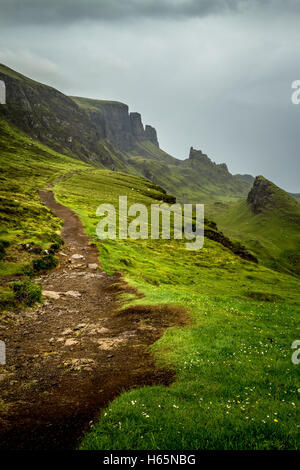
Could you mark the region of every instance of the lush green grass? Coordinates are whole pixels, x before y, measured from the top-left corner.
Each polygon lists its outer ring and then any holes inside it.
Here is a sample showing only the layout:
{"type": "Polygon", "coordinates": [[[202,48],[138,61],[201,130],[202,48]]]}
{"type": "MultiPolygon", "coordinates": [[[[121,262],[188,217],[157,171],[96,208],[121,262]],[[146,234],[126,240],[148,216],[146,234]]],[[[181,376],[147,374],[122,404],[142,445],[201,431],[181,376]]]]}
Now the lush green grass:
{"type": "MultiPolygon", "coordinates": [[[[195,323],[190,327],[183,330],[171,329],[153,349],[160,363],[167,366],[171,364],[176,368],[177,380],[170,388],[158,387],[149,387],[125,393],[106,409],[100,421],[84,439],[81,445],[82,449],[274,449],[299,448],[297,401],[297,386],[296,367],[290,363],[290,342],[294,337],[290,328],[296,326],[295,310],[291,307],[270,305],[258,305],[248,302],[203,296],[188,300],[195,323]],[[283,313],[288,314],[291,321],[284,319],[283,313]],[[274,339],[275,344],[266,339],[269,335],[274,339]]],[[[186,303],[185,299],[178,296],[172,299],[186,303]]]]}
{"type": "MultiPolygon", "coordinates": [[[[152,349],[158,363],[176,370],[176,382],[170,387],[148,387],[124,393],[107,408],[99,421],[79,446],[83,449],[272,449],[299,448],[299,413],[296,407],[299,394],[299,370],[291,362],[291,344],[299,335],[299,281],[294,278],[242,260],[218,244],[207,239],[203,250],[196,252],[188,252],[181,241],[159,241],[139,240],[111,241],[98,242],[102,265],[109,272],[122,271],[130,282],[145,294],[145,298],[132,300],[136,303],[184,305],[191,314],[191,325],[184,328],[170,328],[152,349]]],[[[84,174],[77,174],[55,187],[56,197],[63,203],[73,208],[81,217],[90,236],[94,236],[97,223],[96,210],[99,203],[108,202],[117,205],[119,195],[127,195],[129,204],[137,201],[148,205],[161,195],[149,183],[136,177],[99,170],[89,173],[88,181],[84,174]]]]}

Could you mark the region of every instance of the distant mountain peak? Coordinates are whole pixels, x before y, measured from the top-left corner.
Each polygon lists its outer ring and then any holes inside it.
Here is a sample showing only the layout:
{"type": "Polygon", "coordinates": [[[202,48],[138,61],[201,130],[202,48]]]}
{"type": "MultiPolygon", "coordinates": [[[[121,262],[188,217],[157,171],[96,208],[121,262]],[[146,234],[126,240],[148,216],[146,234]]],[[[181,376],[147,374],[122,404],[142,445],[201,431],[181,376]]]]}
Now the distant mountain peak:
{"type": "Polygon", "coordinates": [[[210,159],[207,154],[205,154],[200,150],[195,149],[191,146],[189,155],[189,159],[193,161],[199,161],[199,162],[208,164],[208,165],[213,167],[217,167],[222,170],[223,170],[227,173],[229,172],[226,163],[217,164],[210,159]]]}
{"type": "Polygon", "coordinates": [[[191,145],[189,156],[190,159],[201,158],[207,159],[211,161],[211,160],[207,155],[202,152],[202,150],[192,148],[194,147],[192,146],[191,145]]]}
{"type": "Polygon", "coordinates": [[[254,214],[259,214],[269,209],[284,209],[289,207],[294,208],[300,206],[295,199],[282,189],[277,186],[273,183],[260,175],[256,177],[252,188],[249,193],[247,198],[247,202],[251,207],[254,214]]]}

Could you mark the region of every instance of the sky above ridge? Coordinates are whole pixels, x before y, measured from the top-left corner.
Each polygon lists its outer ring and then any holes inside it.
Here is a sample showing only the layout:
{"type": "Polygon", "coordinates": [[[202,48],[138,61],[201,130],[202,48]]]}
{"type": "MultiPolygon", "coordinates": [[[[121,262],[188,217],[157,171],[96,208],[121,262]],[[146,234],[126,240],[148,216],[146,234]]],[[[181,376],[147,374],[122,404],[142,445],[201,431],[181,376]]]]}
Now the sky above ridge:
{"type": "Polygon", "coordinates": [[[249,173],[255,176],[261,174],[288,191],[300,192],[299,176],[300,172],[299,143],[300,106],[292,103],[292,82],[300,78],[299,46],[300,42],[300,2],[295,0],[162,0],[16,0],[0,0],[0,62],[34,79],[53,86],[66,94],[126,102],[132,111],[141,112],[144,124],[156,126],[161,148],[177,158],[187,158],[190,146],[200,149],[218,163],[226,162],[231,173],[249,173]]]}

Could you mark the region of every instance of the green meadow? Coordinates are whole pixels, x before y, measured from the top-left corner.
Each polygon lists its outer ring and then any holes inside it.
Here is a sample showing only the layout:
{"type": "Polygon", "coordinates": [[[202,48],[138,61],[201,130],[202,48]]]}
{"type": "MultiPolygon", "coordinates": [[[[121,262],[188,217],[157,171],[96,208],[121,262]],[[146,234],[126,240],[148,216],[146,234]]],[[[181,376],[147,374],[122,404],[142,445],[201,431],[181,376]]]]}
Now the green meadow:
{"type": "Polygon", "coordinates": [[[124,299],[124,306],[131,304],[171,304],[184,306],[190,314],[190,324],[183,328],[170,328],[151,348],[158,365],[176,371],[176,380],[170,387],[154,386],[125,392],[104,410],[99,421],[80,443],[80,449],[299,449],[299,367],[291,362],[292,342],[299,337],[299,279],[243,260],[219,244],[207,239],[202,251],[186,251],[184,241],[172,240],[111,240],[101,241],[96,238],[96,226],[100,219],[95,215],[98,204],[111,203],[118,207],[118,195],[127,195],[129,205],[136,202],[148,205],[165,197],[151,182],[137,177],[104,170],[80,172],[55,185],[55,195],[60,202],[72,208],[81,217],[87,232],[98,244],[102,266],[109,274],[120,270],[128,282],[145,295],[142,299],[130,297],[124,299]]]}

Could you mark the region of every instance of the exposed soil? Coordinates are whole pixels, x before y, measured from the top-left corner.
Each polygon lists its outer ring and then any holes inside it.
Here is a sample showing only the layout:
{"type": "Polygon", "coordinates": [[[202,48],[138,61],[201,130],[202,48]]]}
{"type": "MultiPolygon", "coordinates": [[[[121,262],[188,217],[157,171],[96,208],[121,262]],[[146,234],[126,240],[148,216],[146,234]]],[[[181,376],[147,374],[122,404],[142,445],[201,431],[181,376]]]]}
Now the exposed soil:
{"type": "Polygon", "coordinates": [[[187,314],[183,309],[170,306],[151,307],[143,306],[133,307],[120,311],[121,302],[119,294],[128,288],[120,275],[110,276],[101,271],[98,260],[98,250],[89,240],[78,217],[69,209],[56,203],[52,191],[40,191],[41,198],[64,222],[62,234],[65,244],[58,256],[60,263],[58,268],[41,276],[37,281],[42,283],[45,302],[33,308],[7,314],[0,319],[0,338],[5,341],[7,350],[7,365],[0,367],[0,449],[27,449],[44,450],[73,449],[94,420],[98,418],[102,408],[122,391],[139,386],[157,384],[169,385],[173,378],[172,372],[156,368],[148,347],[159,338],[167,327],[187,324],[187,314]]]}

